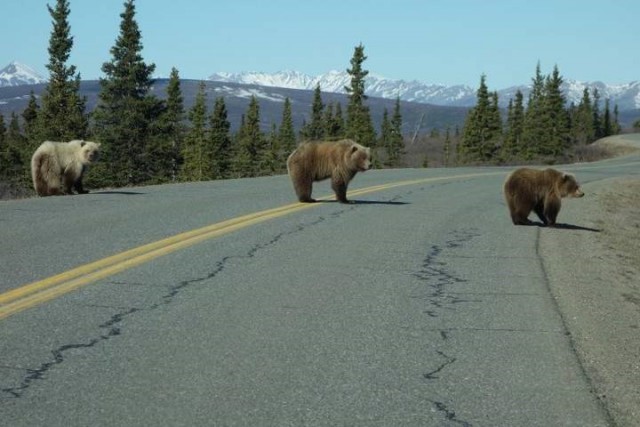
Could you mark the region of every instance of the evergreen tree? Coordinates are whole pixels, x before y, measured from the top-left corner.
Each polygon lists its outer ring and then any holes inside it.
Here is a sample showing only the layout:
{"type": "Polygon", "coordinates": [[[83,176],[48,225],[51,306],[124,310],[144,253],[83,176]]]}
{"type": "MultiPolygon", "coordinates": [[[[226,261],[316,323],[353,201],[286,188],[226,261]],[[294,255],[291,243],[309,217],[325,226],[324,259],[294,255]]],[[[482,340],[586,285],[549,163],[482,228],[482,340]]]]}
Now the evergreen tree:
{"type": "Polygon", "coordinates": [[[503,158],[508,159],[519,157],[523,149],[521,141],[522,137],[524,122],[524,114],[523,95],[521,91],[518,89],[515,95],[515,100],[510,100],[509,104],[507,120],[507,126],[505,138],[503,146],[503,158]]]}
{"type": "Polygon", "coordinates": [[[25,188],[30,187],[31,178],[30,177],[30,155],[33,153],[29,153],[27,141],[21,130],[19,118],[15,112],[11,112],[9,124],[6,130],[4,156],[6,169],[1,172],[11,188],[25,188]]]}
{"type": "Polygon", "coordinates": [[[385,166],[392,166],[392,161],[390,157],[390,150],[391,140],[392,136],[391,125],[387,108],[385,106],[383,113],[379,138],[378,145],[386,148],[387,152],[387,157],[385,162],[385,166]]]}
{"type": "Polygon", "coordinates": [[[459,152],[460,156],[463,160],[468,162],[479,161],[488,161],[492,159],[498,148],[502,131],[502,127],[499,110],[497,104],[497,93],[489,94],[486,82],[486,76],[482,74],[479,88],[477,92],[477,102],[475,107],[471,109],[466,119],[463,131],[462,141],[459,145],[459,152]]]}
{"type": "Polygon", "coordinates": [[[270,133],[266,136],[265,149],[263,156],[264,169],[262,173],[265,173],[269,175],[280,172],[279,157],[281,151],[277,127],[275,123],[272,123],[270,133]]]}
{"type": "Polygon", "coordinates": [[[549,136],[549,124],[545,112],[545,79],[541,72],[540,63],[537,63],[535,78],[532,79],[532,87],[524,117],[522,137],[522,150],[519,151],[522,158],[529,159],[533,159],[541,153],[540,144],[547,140],[549,136]]]}
{"type": "Polygon", "coordinates": [[[31,89],[29,102],[25,110],[23,111],[22,115],[24,123],[24,130],[25,136],[29,142],[29,146],[35,150],[39,144],[37,143],[39,135],[38,134],[38,123],[39,109],[34,92],[31,89]]]}
{"type": "Polygon", "coordinates": [[[188,113],[188,118],[190,123],[190,127],[185,137],[184,146],[182,156],[184,160],[181,173],[181,179],[185,181],[199,181],[212,179],[211,160],[212,153],[210,149],[206,118],[207,115],[205,83],[201,81],[196,96],[194,104],[188,113]]]}
{"type": "MultiPolygon", "coordinates": [[[[55,8],[46,5],[53,21],[53,29],[50,37],[48,50],[49,60],[47,67],[50,73],[49,81],[42,97],[42,107],[39,116],[39,139],[59,141],[67,141],[73,139],[82,139],[86,137],[88,126],[88,120],[85,112],[86,98],[79,96],[80,80],[80,73],[76,74],[76,66],[66,66],[73,44],[73,38],[70,34],[70,27],[68,23],[68,16],[70,12],[68,0],[57,0],[55,8]]],[[[35,139],[34,135],[28,136],[35,139]]]]}
{"type": "Polygon", "coordinates": [[[608,98],[605,101],[605,111],[604,109],[602,124],[603,122],[602,131],[602,137],[606,137],[612,135],[613,135],[613,125],[611,119],[610,106],[610,102],[608,98]]]}
{"type": "Polygon", "coordinates": [[[333,140],[337,140],[341,139],[345,137],[344,131],[345,126],[344,121],[342,114],[342,110],[341,105],[338,101],[334,104],[329,104],[325,110],[325,119],[324,117],[326,139],[333,140]]]}
{"type": "Polygon", "coordinates": [[[585,145],[591,142],[595,139],[594,112],[593,114],[591,99],[588,88],[583,89],[583,96],[577,108],[575,108],[572,126],[575,142],[580,145],[585,145]]]}
{"type": "Polygon", "coordinates": [[[362,68],[362,64],[367,58],[364,54],[364,46],[361,44],[355,47],[354,54],[350,62],[352,67],[346,70],[351,77],[350,86],[344,87],[349,96],[349,103],[347,107],[346,132],[345,130],[346,137],[351,139],[366,146],[375,146],[376,137],[370,115],[369,108],[364,104],[367,97],[365,94],[365,79],[369,71],[362,68]]]}
{"type": "Polygon", "coordinates": [[[559,73],[557,65],[555,66],[551,76],[547,77],[545,84],[544,103],[544,113],[547,125],[547,136],[544,141],[540,141],[538,153],[545,156],[549,156],[558,157],[569,145],[569,119],[567,111],[565,107],[566,101],[561,88],[563,80],[559,73]]]}
{"type": "Polygon", "coordinates": [[[445,140],[443,146],[443,166],[448,167],[450,163],[451,146],[451,142],[450,129],[448,126],[446,129],[445,136],[445,140]]]}
{"type": "Polygon", "coordinates": [[[402,132],[402,124],[403,122],[401,112],[400,98],[398,96],[395,103],[393,115],[390,124],[390,136],[387,147],[387,152],[390,166],[395,167],[399,166],[401,157],[404,151],[404,140],[402,132]]]}
{"type": "Polygon", "coordinates": [[[600,95],[598,89],[594,87],[593,92],[593,103],[592,107],[593,121],[593,128],[594,140],[601,138],[603,135],[603,131],[602,118],[600,112],[600,95]]]}
{"type": "Polygon", "coordinates": [[[314,141],[318,141],[323,139],[325,135],[325,126],[323,112],[325,107],[322,100],[320,86],[318,83],[315,89],[312,106],[311,121],[304,126],[301,132],[303,139],[314,141]]]}
{"type": "Polygon", "coordinates": [[[228,119],[228,114],[225,102],[223,97],[217,97],[215,101],[214,109],[210,121],[210,135],[213,152],[212,165],[213,163],[213,177],[216,179],[222,179],[232,177],[232,161],[234,156],[230,132],[231,125],[228,119]]]}
{"type": "Polygon", "coordinates": [[[265,138],[260,128],[260,117],[259,104],[256,97],[252,96],[249,106],[241,127],[238,132],[237,143],[237,150],[235,161],[235,167],[236,175],[240,177],[249,177],[258,176],[266,171],[265,151],[265,138]]]}
{"type": "Polygon", "coordinates": [[[612,126],[612,130],[615,135],[619,134],[621,130],[621,127],[619,123],[619,115],[618,106],[616,103],[614,106],[614,117],[612,126]]]}
{"type": "Polygon", "coordinates": [[[103,64],[102,70],[106,77],[100,79],[101,91],[99,96],[100,101],[94,113],[96,133],[102,145],[105,170],[102,174],[105,184],[119,186],[142,183],[149,178],[151,165],[145,158],[146,145],[156,128],[157,121],[162,113],[162,103],[150,94],[154,64],[146,64],[141,55],[142,48],[141,35],[135,16],[135,8],[133,0],[128,0],[124,3],[125,9],[121,15],[120,33],[115,44],[111,49],[112,60],[103,64]]]}
{"type": "Polygon", "coordinates": [[[166,146],[162,147],[160,153],[164,155],[165,167],[168,167],[168,176],[171,181],[176,181],[182,162],[182,156],[181,152],[186,130],[184,123],[185,115],[184,103],[178,70],[174,67],[171,72],[167,88],[167,93],[166,106],[160,118],[160,134],[166,142],[166,146]]]}
{"type": "Polygon", "coordinates": [[[281,170],[286,170],[286,161],[288,156],[293,152],[296,147],[296,137],[293,123],[291,103],[288,97],[287,97],[284,104],[283,113],[278,136],[279,144],[281,151],[278,159],[281,170]]]}

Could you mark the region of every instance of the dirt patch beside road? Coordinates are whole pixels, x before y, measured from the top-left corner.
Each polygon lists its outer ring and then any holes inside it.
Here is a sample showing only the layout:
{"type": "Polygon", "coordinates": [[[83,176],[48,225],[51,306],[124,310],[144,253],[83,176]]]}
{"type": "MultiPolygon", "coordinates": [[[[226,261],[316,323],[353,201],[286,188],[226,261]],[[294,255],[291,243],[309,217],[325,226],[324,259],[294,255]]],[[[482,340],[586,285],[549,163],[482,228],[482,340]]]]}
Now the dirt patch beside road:
{"type": "Polygon", "coordinates": [[[640,178],[604,180],[584,186],[586,197],[581,200],[570,200],[564,203],[560,219],[586,229],[541,229],[540,251],[548,274],[551,288],[572,338],[578,355],[598,397],[608,409],[617,426],[640,426],[640,178]],[[547,254],[560,254],[561,259],[551,259],[547,254]]]}

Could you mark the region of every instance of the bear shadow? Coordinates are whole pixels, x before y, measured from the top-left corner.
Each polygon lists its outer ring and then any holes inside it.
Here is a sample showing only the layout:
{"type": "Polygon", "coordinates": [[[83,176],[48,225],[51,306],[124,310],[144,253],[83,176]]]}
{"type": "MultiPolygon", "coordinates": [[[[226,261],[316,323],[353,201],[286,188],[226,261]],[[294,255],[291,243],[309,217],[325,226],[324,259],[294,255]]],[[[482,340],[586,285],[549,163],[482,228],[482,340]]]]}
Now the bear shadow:
{"type": "Polygon", "coordinates": [[[142,195],[147,194],[143,192],[127,191],[115,191],[107,190],[105,191],[93,191],[89,194],[98,195],[114,194],[125,195],[142,195]]]}
{"type": "Polygon", "coordinates": [[[545,225],[541,222],[532,221],[528,226],[537,226],[541,228],[546,228],[564,230],[573,230],[584,231],[597,232],[601,232],[601,230],[587,227],[564,223],[557,223],[553,226],[549,226],[545,225]]]}
{"type": "MultiPolygon", "coordinates": [[[[386,201],[364,200],[359,200],[349,199],[349,203],[347,205],[351,204],[356,205],[408,205],[408,202],[392,201],[386,201]]],[[[321,199],[316,201],[316,203],[340,203],[334,199],[321,199]]]]}

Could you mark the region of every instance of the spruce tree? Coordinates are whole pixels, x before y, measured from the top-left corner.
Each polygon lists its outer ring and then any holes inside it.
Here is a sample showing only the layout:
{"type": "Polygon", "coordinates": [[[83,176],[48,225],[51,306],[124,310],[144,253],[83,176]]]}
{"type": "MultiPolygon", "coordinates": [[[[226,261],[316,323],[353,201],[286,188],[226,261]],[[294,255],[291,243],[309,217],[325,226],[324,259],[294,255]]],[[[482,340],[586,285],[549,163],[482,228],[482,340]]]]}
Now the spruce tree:
{"type": "Polygon", "coordinates": [[[385,107],[383,112],[383,116],[380,129],[379,140],[377,145],[385,148],[387,152],[387,157],[385,162],[385,166],[392,166],[392,161],[390,157],[391,149],[390,151],[391,139],[391,125],[387,108],[385,107]]]}
{"type": "Polygon", "coordinates": [[[181,179],[185,181],[199,181],[212,179],[210,167],[211,151],[209,148],[209,142],[206,118],[207,114],[205,84],[204,82],[200,82],[199,87],[194,104],[188,113],[188,118],[190,123],[190,127],[185,137],[184,145],[182,155],[184,161],[181,172],[181,179]]]}
{"type": "Polygon", "coordinates": [[[280,165],[282,170],[286,170],[286,161],[289,155],[293,152],[296,147],[296,137],[293,123],[291,103],[288,97],[287,97],[284,104],[282,118],[279,130],[278,139],[279,137],[279,144],[281,151],[279,158],[280,165]]]}
{"type": "Polygon", "coordinates": [[[515,95],[515,100],[510,104],[509,113],[507,119],[507,129],[505,138],[505,142],[503,146],[503,157],[507,159],[519,157],[525,148],[522,145],[522,138],[524,123],[524,106],[523,102],[524,98],[521,91],[518,89],[515,95]]]}
{"type": "Polygon", "coordinates": [[[498,148],[500,141],[502,130],[499,110],[497,104],[497,93],[489,93],[486,83],[486,76],[482,74],[480,84],[477,94],[477,99],[476,106],[470,110],[465,121],[461,143],[459,145],[459,156],[466,162],[485,162],[492,159],[498,148]]]}
{"type": "Polygon", "coordinates": [[[315,89],[312,106],[311,119],[303,128],[301,132],[303,139],[314,141],[318,141],[323,139],[325,135],[325,127],[323,111],[325,107],[322,100],[320,86],[318,83],[315,89]]]}
{"type": "Polygon", "coordinates": [[[249,177],[258,176],[266,171],[265,158],[265,138],[260,128],[260,113],[258,100],[254,95],[252,97],[245,116],[237,137],[237,151],[235,161],[235,171],[237,176],[242,177],[249,177]]]}
{"type": "Polygon", "coordinates": [[[593,106],[591,100],[588,87],[583,90],[583,96],[579,104],[575,110],[572,126],[576,144],[585,145],[593,141],[595,136],[594,115],[592,110],[593,106]]]}
{"type": "Polygon", "coordinates": [[[232,177],[232,161],[234,156],[230,132],[231,125],[228,119],[228,114],[225,102],[223,97],[217,97],[215,101],[214,108],[210,121],[210,136],[213,152],[212,165],[214,179],[222,179],[232,177]]]}
{"type": "Polygon", "coordinates": [[[446,129],[445,136],[445,140],[443,146],[443,166],[448,167],[450,163],[451,147],[451,142],[450,129],[448,126],[446,129]]]}
{"type": "Polygon", "coordinates": [[[40,145],[37,143],[39,135],[38,134],[38,118],[40,111],[39,105],[37,103],[33,90],[31,90],[28,104],[22,115],[24,123],[24,132],[25,136],[29,142],[30,147],[34,150],[40,145]]]}
{"type": "Polygon", "coordinates": [[[600,112],[600,95],[598,89],[594,88],[592,93],[593,97],[592,113],[593,115],[593,140],[600,139],[603,135],[603,131],[602,118],[600,112]]]}
{"type": "Polygon", "coordinates": [[[352,67],[346,70],[351,77],[350,84],[344,88],[349,95],[349,102],[347,109],[346,129],[345,131],[346,137],[364,145],[371,147],[375,146],[376,137],[370,115],[369,109],[365,104],[367,97],[365,94],[365,79],[368,74],[368,70],[363,69],[362,65],[367,58],[364,54],[364,46],[361,44],[355,47],[353,56],[350,62],[352,67]]]}
{"type": "Polygon", "coordinates": [[[169,177],[171,181],[176,181],[182,162],[182,146],[186,130],[184,123],[185,116],[184,101],[182,93],[180,79],[178,70],[174,67],[171,72],[167,88],[166,108],[160,118],[160,133],[168,143],[168,147],[162,151],[169,163],[169,177]]]}
{"type": "Polygon", "coordinates": [[[400,165],[401,157],[404,151],[404,138],[402,132],[402,123],[403,123],[401,111],[400,98],[397,96],[390,124],[390,131],[391,131],[387,150],[390,166],[396,167],[400,165]]]}
{"type": "MultiPolygon", "coordinates": [[[[48,51],[49,55],[49,61],[47,68],[50,74],[48,83],[42,97],[42,106],[40,114],[38,127],[39,139],[59,141],[67,141],[73,139],[82,139],[86,137],[88,126],[88,120],[85,112],[86,98],[79,95],[80,84],[81,78],[74,65],[66,66],[73,44],[73,38],[70,34],[70,27],[68,21],[68,16],[70,12],[68,0],[57,0],[54,8],[46,5],[53,21],[53,29],[50,36],[48,51]]],[[[31,139],[36,137],[30,134],[31,139]]]]}
{"type": "Polygon", "coordinates": [[[547,137],[545,141],[540,141],[540,146],[539,155],[556,157],[562,154],[568,148],[570,140],[569,133],[569,119],[566,107],[566,100],[562,91],[561,87],[563,80],[559,73],[557,65],[550,76],[548,76],[545,83],[544,104],[545,114],[548,129],[547,133],[547,137]]]}
{"type": "Polygon", "coordinates": [[[117,186],[140,184],[149,178],[149,163],[145,160],[146,147],[149,137],[153,136],[158,118],[162,112],[161,103],[150,92],[155,64],[145,64],[141,54],[142,49],[141,34],[135,18],[134,0],[128,0],[124,3],[125,9],[121,16],[120,33],[114,45],[111,49],[112,59],[102,65],[102,70],[106,77],[100,79],[101,91],[99,95],[100,101],[94,113],[95,128],[98,139],[103,145],[103,163],[105,170],[102,176],[105,184],[117,186]]]}

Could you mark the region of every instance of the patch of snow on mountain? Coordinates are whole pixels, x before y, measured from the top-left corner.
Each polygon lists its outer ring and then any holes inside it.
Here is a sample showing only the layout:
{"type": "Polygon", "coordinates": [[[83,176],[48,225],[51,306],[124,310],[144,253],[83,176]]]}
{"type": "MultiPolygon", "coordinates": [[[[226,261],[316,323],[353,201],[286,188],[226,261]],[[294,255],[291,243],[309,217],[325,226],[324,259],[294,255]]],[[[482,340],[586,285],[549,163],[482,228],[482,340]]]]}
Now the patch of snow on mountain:
{"type": "Polygon", "coordinates": [[[0,87],[7,86],[13,86],[31,84],[46,83],[44,82],[48,81],[31,68],[23,64],[13,61],[4,68],[0,70],[0,87]]]}

